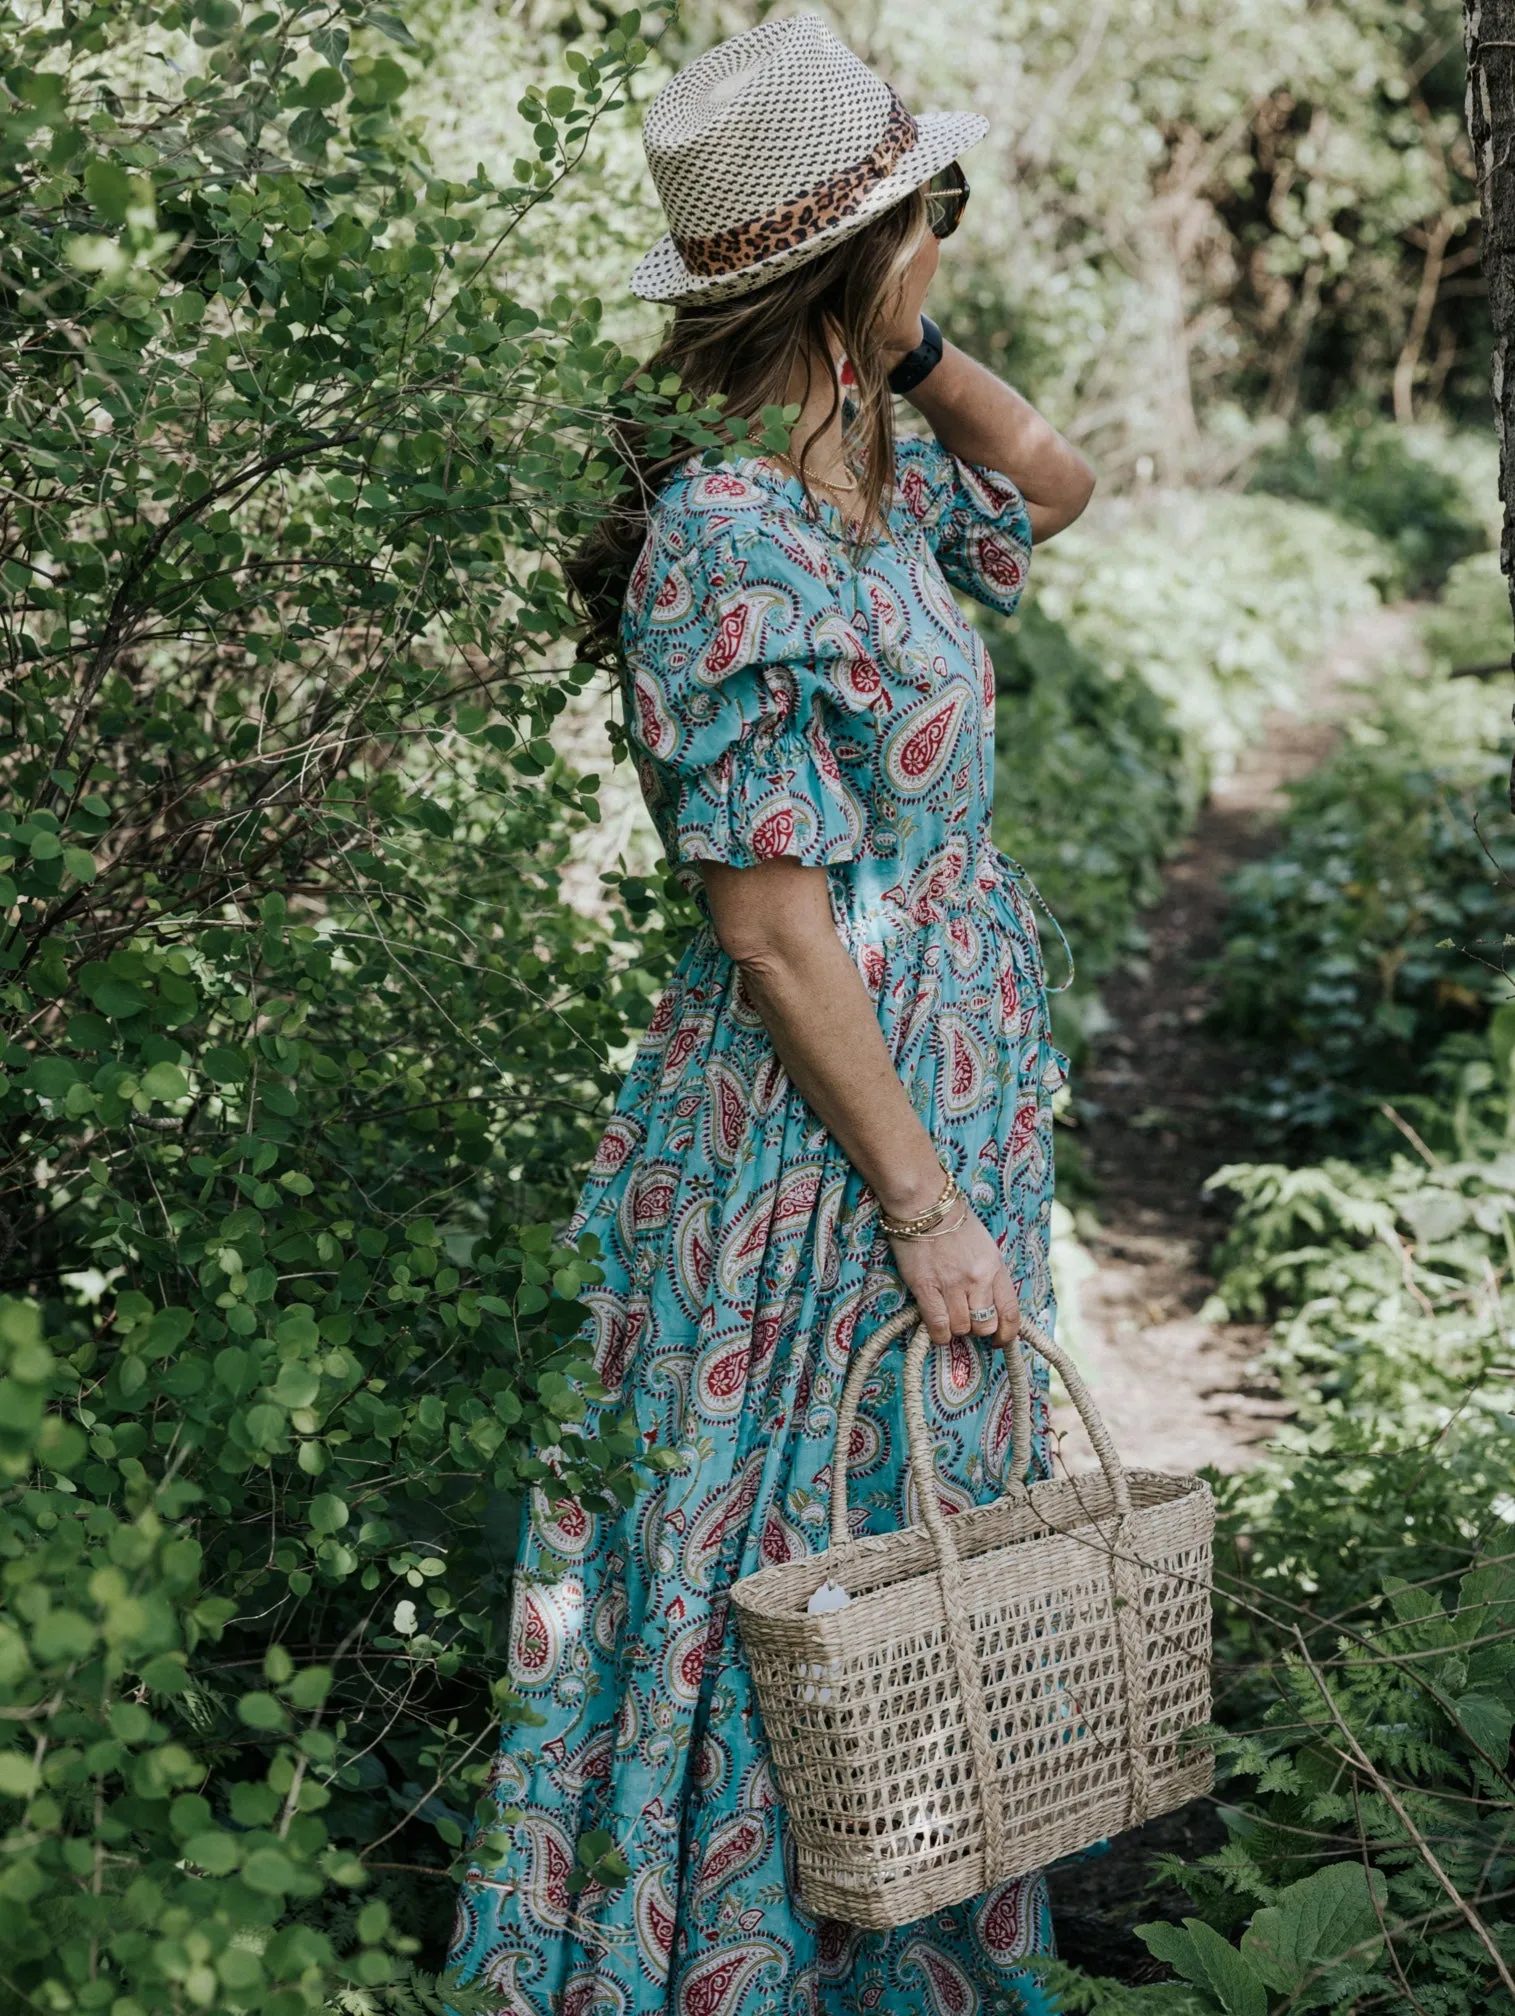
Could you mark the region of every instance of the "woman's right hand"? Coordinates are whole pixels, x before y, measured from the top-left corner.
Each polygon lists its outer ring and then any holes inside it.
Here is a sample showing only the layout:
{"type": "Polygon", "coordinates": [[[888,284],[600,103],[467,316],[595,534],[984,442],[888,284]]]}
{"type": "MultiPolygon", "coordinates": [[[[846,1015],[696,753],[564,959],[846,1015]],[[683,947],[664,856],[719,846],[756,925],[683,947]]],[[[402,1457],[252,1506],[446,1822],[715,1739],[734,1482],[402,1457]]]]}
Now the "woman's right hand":
{"type": "Polygon", "coordinates": [[[935,1343],[944,1343],[953,1335],[978,1335],[1007,1349],[1017,1342],[1019,1331],[1019,1303],[1014,1281],[990,1232],[969,1206],[953,1206],[964,1213],[960,1224],[940,1237],[890,1240],[890,1246],[900,1273],[935,1343]],[[974,1322],[970,1310],[992,1307],[997,1311],[994,1320],[974,1322]]]}

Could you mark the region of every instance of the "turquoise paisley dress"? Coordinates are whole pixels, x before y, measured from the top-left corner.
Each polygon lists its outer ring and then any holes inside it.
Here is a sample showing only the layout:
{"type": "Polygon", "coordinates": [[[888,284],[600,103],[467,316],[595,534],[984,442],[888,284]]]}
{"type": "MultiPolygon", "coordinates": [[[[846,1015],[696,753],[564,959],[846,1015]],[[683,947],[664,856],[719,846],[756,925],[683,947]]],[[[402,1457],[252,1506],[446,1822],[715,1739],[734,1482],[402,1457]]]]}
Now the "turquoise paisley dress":
{"type": "MultiPolygon", "coordinates": [[[[704,914],[636,1053],[566,1233],[598,1239],[603,1282],[588,1289],[584,1341],[611,1396],[584,1426],[631,1409],[644,1439],[678,1455],[617,1517],[537,1496],[524,1525],[509,1633],[510,1679],[537,1719],[507,1729],[488,1797],[511,1847],[503,1863],[473,1862],[462,1888],[451,1958],[463,1981],[492,1989],[508,2016],[1033,2016],[1049,2007],[1024,1962],[1052,1945],[1045,1880],[1037,1873],[888,1935],[813,1920],[797,1905],[784,1813],[726,1592],[742,1574],[825,1547],[837,1406],[851,1350],[904,1300],[871,1193],[786,1075],[751,999],[713,934],[695,863],[791,859],[825,869],[835,928],[855,961],[910,1099],[1000,1247],[1030,1314],[1050,1327],[1051,1100],[1067,1069],[1050,1038],[1042,957],[1021,871],[990,843],[994,688],[990,656],[948,586],[1008,613],[1020,598],[1032,544],[1024,502],[1012,481],[925,438],[898,441],[887,540],[850,554],[835,505],[809,510],[799,480],[763,456],[684,464],[662,490],[624,602],[627,719],[645,797],[670,862],[704,914]],[[570,1888],[579,1838],[605,1829],[631,1872],[624,1883],[570,1888]]],[[[933,1478],[915,1477],[904,1442],[898,1353],[871,1380],[850,1449],[854,1526],[873,1533],[913,1520],[922,1487],[952,1512],[985,1502],[1002,1487],[1011,1432],[1008,1378],[999,1355],[964,1336],[933,1352],[926,1405],[937,1448],[933,1478]]],[[[1035,1462],[1047,1466],[1043,1397],[1035,1462]]]]}

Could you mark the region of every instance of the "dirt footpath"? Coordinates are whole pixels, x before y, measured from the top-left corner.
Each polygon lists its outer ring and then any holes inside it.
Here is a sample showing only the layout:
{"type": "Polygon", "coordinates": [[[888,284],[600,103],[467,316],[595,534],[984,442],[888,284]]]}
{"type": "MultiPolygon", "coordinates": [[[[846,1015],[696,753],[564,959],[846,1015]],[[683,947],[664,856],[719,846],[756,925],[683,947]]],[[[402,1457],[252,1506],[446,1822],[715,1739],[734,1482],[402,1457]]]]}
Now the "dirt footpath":
{"type": "MultiPolygon", "coordinates": [[[[1280,1402],[1247,1371],[1263,1340],[1260,1325],[1211,1322],[1200,1313],[1215,1283],[1204,1266],[1224,1223],[1224,1204],[1204,1194],[1204,1180],[1227,1161],[1251,1159],[1256,1150],[1222,1102],[1240,1069],[1236,1051],[1202,1026],[1213,994],[1202,969],[1221,949],[1225,876],[1272,849],[1285,784],[1316,767],[1367,682],[1388,662],[1416,657],[1415,616],[1409,604],[1375,610],[1345,632],[1315,670],[1306,714],[1275,716],[1235,773],[1217,787],[1188,844],[1170,865],[1161,902],[1146,918],[1151,950],[1145,971],[1112,978],[1101,991],[1115,1024],[1074,1079],[1077,1137],[1098,1189],[1093,1214],[1080,1213],[1081,1232],[1096,1264],[1081,1285],[1076,1343],[1083,1369],[1127,1459],[1166,1469],[1241,1468],[1281,1418],[1280,1402]]],[[[1093,1457],[1075,1419],[1065,1407],[1058,1416],[1066,1460],[1076,1469],[1093,1457]]]]}
{"type": "MultiPolygon", "coordinates": [[[[1222,1102],[1241,1068],[1238,1052],[1202,1027],[1212,994],[1201,969],[1221,948],[1226,874],[1271,850],[1285,785],[1320,763],[1346,714],[1385,664],[1416,658],[1414,611],[1402,604],[1381,609],[1344,633],[1316,670],[1307,714],[1275,717],[1236,773],[1215,791],[1188,845],[1169,867],[1162,899],[1146,919],[1151,952],[1146,970],[1111,981],[1102,992],[1116,1025],[1074,1081],[1079,1141],[1098,1187],[1094,1226],[1081,1214],[1081,1235],[1095,1263],[1080,1289],[1076,1344],[1083,1367],[1126,1460],[1162,1469],[1244,1468],[1284,1413],[1279,1397],[1247,1369],[1264,1339],[1261,1325],[1211,1322],[1200,1313],[1215,1283],[1204,1264],[1224,1224],[1224,1206],[1203,1194],[1204,1179],[1228,1161],[1250,1159],[1255,1150],[1222,1102]]],[[[1175,1886],[1149,1890],[1153,1857],[1166,1851],[1190,1860],[1221,1847],[1226,1835],[1210,1800],[1199,1800],[1114,1841],[1104,1857],[1054,1871],[1051,1882],[1058,1951],[1090,1972],[1137,1983],[1166,1977],[1134,1934],[1135,1924],[1191,1909],[1175,1886]]],[[[1083,1469],[1094,1459],[1071,1408],[1054,1415],[1068,1466],[1083,1469]]]]}

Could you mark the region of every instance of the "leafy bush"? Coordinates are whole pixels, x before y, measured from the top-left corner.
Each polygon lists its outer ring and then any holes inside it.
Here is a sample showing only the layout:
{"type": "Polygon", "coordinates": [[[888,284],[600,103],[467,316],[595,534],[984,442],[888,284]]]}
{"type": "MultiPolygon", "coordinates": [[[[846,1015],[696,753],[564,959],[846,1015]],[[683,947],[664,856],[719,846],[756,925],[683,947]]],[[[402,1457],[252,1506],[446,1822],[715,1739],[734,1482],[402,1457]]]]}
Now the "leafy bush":
{"type": "Polygon", "coordinates": [[[1251,490],[1302,500],[1373,532],[1394,555],[1394,570],[1386,586],[1399,593],[1419,594],[1439,588],[1457,563],[1488,545],[1483,510],[1465,477],[1439,453],[1436,436],[1367,414],[1312,415],[1260,455],[1251,478],[1251,490]]]}
{"type": "Polygon", "coordinates": [[[1345,623],[1374,609],[1393,563],[1381,541],[1321,510],[1285,499],[1209,492],[1165,492],[1104,505],[1091,512],[1034,558],[1037,603],[1112,680],[1137,676],[1166,703],[1183,742],[1196,799],[1252,740],[1270,708],[1297,709],[1308,670],[1345,623]]]}
{"type": "Polygon", "coordinates": [[[1194,796],[1180,737],[1166,707],[1139,676],[1114,677],[1071,641],[1065,629],[1031,604],[1007,622],[984,612],[980,620],[994,659],[998,690],[994,837],[997,845],[1027,865],[1073,945],[1081,982],[1068,1004],[1087,1009],[1094,981],[1144,944],[1135,916],[1160,894],[1160,865],[1193,821],[1194,796]]]}
{"type": "Polygon", "coordinates": [[[1298,707],[1307,666],[1342,623],[1374,606],[1381,554],[1372,541],[1314,511],[1272,500],[1168,495],[1144,504],[1106,507],[1092,528],[1079,524],[1036,558],[1034,599],[1009,622],[981,609],[972,612],[994,656],[999,693],[994,838],[1028,868],[1069,937],[1078,966],[1079,986],[1052,1002],[1060,1041],[1077,1055],[1105,1023],[1095,981],[1145,948],[1138,912],[1158,899],[1162,864],[1189,831],[1211,777],[1228,767],[1271,706],[1298,707]]]}
{"type": "Polygon", "coordinates": [[[1348,723],[1339,750],[1291,791],[1281,848],[1233,877],[1217,1019],[1257,1047],[1260,1068],[1243,1102],[1266,1140],[1318,1138],[1348,1146],[1384,1101],[1422,1090],[1438,1044],[1457,1032],[1476,1033],[1508,991],[1501,969],[1515,842],[1505,801],[1505,758],[1492,739],[1486,694],[1407,674],[1371,716],[1348,723]]]}
{"type": "Polygon", "coordinates": [[[0,221],[7,402],[0,423],[0,568],[7,582],[0,813],[0,1587],[0,1975],[11,2007],[148,2012],[438,2006],[410,1960],[452,1910],[451,1852],[461,1844],[509,1695],[502,1632],[516,1502],[556,1438],[567,1484],[624,1498],[634,1438],[574,1439],[594,1255],[560,1246],[558,1231],[680,928],[665,892],[620,880],[601,928],[565,908],[557,877],[596,791],[552,755],[550,724],[584,682],[553,557],[612,495],[595,416],[617,404],[708,445],[712,415],[677,411],[599,334],[597,301],[515,302],[495,269],[518,219],[549,194],[644,52],[634,13],[521,111],[536,133],[511,182],[436,180],[402,115],[408,32],[383,9],[256,16],[204,5],[36,11],[0,27],[9,103],[0,221]]]}
{"type": "Polygon", "coordinates": [[[1511,615],[1508,586],[1500,570],[1497,551],[1487,551],[1459,562],[1450,572],[1438,598],[1423,611],[1420,627],[1422,639],[1438,673],[1450,673],[1454,667],[1497,664],[1511,655],[1511,615]]]}
{"type": "Polygon", "coordinates": [[[1228,1841],[1214,1856],[1160,1863],[1195,1905],[1184,1924],[1141,1927],[1149,1948],[1180,1980],[1138,1989],[1051,1969],[1070,2012],[1192,2011],[1194,2016],[1322,2008],[1481,2013],[1503,1994],[1498,1966],[1515,1962],[1515,1896],[1508,1879],[1515,1824],[1509,1740],[1515,1717],[1515,1423],[1510,1416],[1509,1279],[1515,1268],[1515,1155],[1507,1144],[1515,1096],[1507,1090],[1499,1124],[1456,1163],[1399,1155],[1382,1167],[1246,1165],[1219,1170],[1211,1183],[1241,1200],[1220,1255],[1216,1313],[1275,1317],[1266,1359],[1296,1413],[1255,1471],[1218,1480],[1216,1730],[1228,1841]]]}

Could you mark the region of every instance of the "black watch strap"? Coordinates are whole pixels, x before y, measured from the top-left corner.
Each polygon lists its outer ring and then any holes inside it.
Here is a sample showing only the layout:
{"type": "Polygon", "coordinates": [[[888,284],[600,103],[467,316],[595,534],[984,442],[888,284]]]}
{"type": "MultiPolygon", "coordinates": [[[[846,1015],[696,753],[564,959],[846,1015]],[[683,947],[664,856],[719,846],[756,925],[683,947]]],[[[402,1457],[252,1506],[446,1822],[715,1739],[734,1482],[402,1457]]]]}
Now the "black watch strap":
{"type": "Polygon", "coordinates": [[[940,329],[932,319],[922,313],[923,342],[904,357],[891,373],[887,381],[891,391],[897,394],[907,393],[920,383],[941,360],[943,353],[943,341],[940,329]]]}

